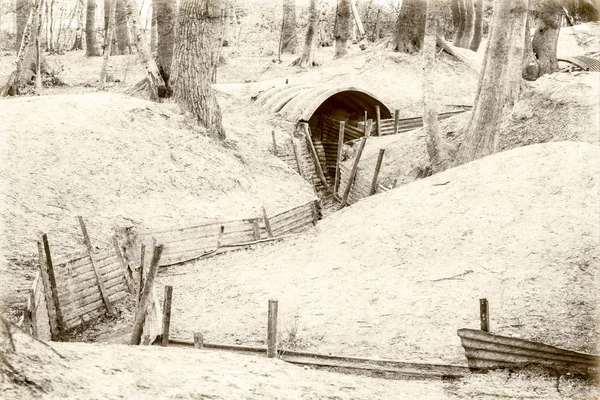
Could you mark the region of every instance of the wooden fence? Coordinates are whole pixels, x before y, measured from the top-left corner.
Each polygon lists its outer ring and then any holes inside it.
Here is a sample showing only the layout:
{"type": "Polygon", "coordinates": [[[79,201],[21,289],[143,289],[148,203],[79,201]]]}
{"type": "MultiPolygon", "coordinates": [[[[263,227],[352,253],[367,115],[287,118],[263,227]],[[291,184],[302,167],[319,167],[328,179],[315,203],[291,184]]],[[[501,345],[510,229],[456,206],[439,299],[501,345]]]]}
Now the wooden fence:
{"type": "Polygon", "coordinates": [[[141,240],[147,247],[153,240],[164,245],[160,266],[165,266],[180,263],[197,259],[205,255],[223,251],[228,247],[256,242],[266,238],[280,236],[305,230],[316,223],[318,216],[316,199],[272,216],[265,216],[229,221],[218,221],[184,227],[175,227],[163,230],[141,232],[141,240]]]}

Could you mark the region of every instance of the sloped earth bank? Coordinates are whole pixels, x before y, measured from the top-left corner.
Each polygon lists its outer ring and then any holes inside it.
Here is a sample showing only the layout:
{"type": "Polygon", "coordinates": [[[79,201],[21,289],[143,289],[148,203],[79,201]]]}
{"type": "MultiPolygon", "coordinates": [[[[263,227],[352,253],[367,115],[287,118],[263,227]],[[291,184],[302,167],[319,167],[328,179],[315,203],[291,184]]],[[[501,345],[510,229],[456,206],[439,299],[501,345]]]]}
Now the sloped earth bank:
{"type": "Polygon", "coordinates": [[[225,120],[229,137],[223,144],[207,137],[203,131],[184,117],[175,105],[154,103],[117,94],[93,93],[81,95],[64,95],[17,98],[1,102],[0,113],[2,124],[0,176],[1,183],[0,204],[3,234],[0,243],[3,256],[0,291],[3,300],[28,286],[24,278],[33,279],[35,270],[23,264],[35,262],[37,253],[36,240],[40,240],[42,234],[47,232],[54,258],[85,248],[76,216],[84,216],[93,245],[102,248],[112,247],[111,237],[115,226],[135,226],[156,229],[166,226],[182,226],[213,219],[233,219],[260,216],[262,204],[271,212],[278,212],[308,201],[314,197],[313,188],[256,140],[256,130],[262,129],[261,125],[234,125],[225,120]]]}
{"type": "Polygon", "coordinates": [[[202,332],[208,342],[264,344],[268,298],[279,298],[281,341],[285,345],[326,353],[430,362],[465,364],[466,360],[456,332],[458,328],[479,328],[479,298],[490,300],[492,332],[528,339],[582,352],[599,353],[598,275],[600,264],[600,195],[600,147],[588,143],[559,142],[524,147],[501,153],[444,172],[364,200],[329,217],[309,231],[280,245],[268,245],[168,269],[159,274],[159,283],[173,286],[172,336],[190,340],[195,332],[202,332]]]}
{"type": "Polygon", "coordinates": [[[14,351],[7,340],[6,331],[0,331],[3,358],[0,362],[0,396],[4,399],[131,399],[135,398],[220,399],[399,399],[463,399],[509,397],[555,399],[590,399],[600,394],[597,387],[575,377],[502,371],[473,375],[457,381],[430,380],[426,381],[397,381],[345,375],[294,366],[281,361],[256,357],[191,349],[72,343],[50,343],[51,348],[34,340],[12,327],[14,351]]]}

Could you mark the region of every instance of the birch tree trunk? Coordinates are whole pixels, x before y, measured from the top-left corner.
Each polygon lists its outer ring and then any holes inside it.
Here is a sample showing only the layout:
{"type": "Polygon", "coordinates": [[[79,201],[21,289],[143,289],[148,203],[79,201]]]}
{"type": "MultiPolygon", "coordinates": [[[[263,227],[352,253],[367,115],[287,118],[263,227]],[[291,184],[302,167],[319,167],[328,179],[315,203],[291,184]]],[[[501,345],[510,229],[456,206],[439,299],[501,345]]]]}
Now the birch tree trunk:
{"type": "Polygon", "coordinates": [[[502,122],[510,113],[518,97],[522,79],[521,75],[527,15],[527,0],[507,0],[495,2],[489,37],[476,95],[474,108],[465,134],[465,138],[457,154],[457,163],[462,164],[491,154],[496,151],[498,130],[502,122]]]}
{"type": "Polygon", "coordinates": [[[221,3],[217,0],[181,0],[179,8],[173,55],[173,60],[171,80],[174,98],[181,108],[191,113],[201,126],[205,127],[209,135],[225,140],[225,132],[222,126],[222,120],[221,111],[211,84],[213,73],[217,41],[216,39],[219,31],[219,18],[221,11],[221,3]]]}
{"type": "Polygon", "coordinates": [[[283,53],[295,54],[297,49],[296,13],[296,0],[283,0],[283,11],[282,28],[280,49],[282,54],[283,53]]]}
{"type": "Polygon", "coordinates": [[[394,51],[403,52],[411,54],[419,52],[423,44],[425,23],[425,18],[427,3],[425,0],[404,0],[401,7],[396,24],[396,41],[394,51]]]}
{"type": "Polygon", "coordinates": [[[306,34],[303,52],[298,63],[302,67],[311,67],[315,65],[315,55],[317,43],[317,35],[319,20],[318,0],[310,0],[309,11],[309,18],[307,32],[306,34]]]}
{"type": "Polygon", "coordinates": [[[441,171],[450,168],[455,151],[441,136],[438,119],[438,103],[435,92],[435,62],[437,29],[439,14],[439,9],[438,0],[428,0],[427,6],[425,30],[422,54],[422,64],[423,68],[422,89],[423,121],[424,127],[426,134],[426,145],[433,172],[441,171]]]}
{"type": "Polygon", "coordinates": [[[97,39],[96,15],[97,5],[97,0],[87,0],[86,13],[86,56],[90,57],[97,56],[101,54],[97,39]]]}
{"type": "Polygon", "coordinates": [[[347,42],[350,35],[351,23],[351,7],[350,0],[338,0],[336,14],[334,31],[335,37],[335,44],[334,59],[341,58],[347,54],[348,46],[347,42]]]}
{"type": "MultiPolygon", "coordinates": [[[[115,19],[116,0],[109,0],[107,4],[105,1],[105,6],[109,6],[108,7],[109,12],[105,30],[106,34],[104,42],[103,61],[99,82],[98,87],[98,91],[103,91],[105,87],[105,84],[108,73],[108,68],[109,58],[111,54],[111,48],[113,44],[112,36],[114,31],[115,19]]],[[[106,12],[105,15],[106,18],[106,12]]]]}

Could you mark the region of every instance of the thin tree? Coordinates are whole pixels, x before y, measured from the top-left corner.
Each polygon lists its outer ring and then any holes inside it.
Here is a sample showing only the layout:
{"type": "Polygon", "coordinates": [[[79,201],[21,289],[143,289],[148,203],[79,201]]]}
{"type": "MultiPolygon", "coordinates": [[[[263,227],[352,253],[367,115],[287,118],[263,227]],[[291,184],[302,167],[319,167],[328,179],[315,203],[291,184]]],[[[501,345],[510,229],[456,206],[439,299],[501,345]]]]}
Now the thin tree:
{"type": "Polygon", "coordinates": [[[474,23],[473,34],[469,49],[473,51],[477,52],[479,48],[481,42],[483,29],[483,0],[475,0],[474,17],[474,23]]]}
{"type": "Polygon", "coordinates": [[[97,0],[87,0],[86,13],[86,25],[85,29],[86,33],[86,56],[92,57],[101,55],[100,49],[97,42],[96,21],[97,0]]]}
{"type": "Polygon", "coordinates": [[[454,31],[454,36],[453,45],[457,47],[462,47],[464,32],[465,34],[466,12],[466,7],[465,0],[452,0],[452,11],[454,31]]]}
{"type": "Polygon", "coordinates": [[[318,0],[310,0],[309,9],[309,18],[307,31],[305,39],[303,52],[300,58],[293,62],[292,65],[299,65],[302,67],[311,67],[316,65],[315,58],[317,43],[317,34],[319,22],[319,17],[318,0]]]}
{"type": "Polygon", "coordinates": [[[347,42],[350,35],[351,23],[351,7],[350,0],[338,0],[336,12],[335,25],[334,30],[335,44],[334,59],[343,57],[347,54],[348,46],[347,42]]]}
{"type": "Polygon", "coordinates": [[[442,138],[438,121],[438,103],[435,93],[435,66],[436,42],[439,14],[440,16],[438,0],[428,0],[427,5],[425,31],[422,53],[422,64],[423,68],[422,89],[423,120],[424,128],[426,132],[426,145],[433,172],[444,170],[450,167],[456,150],[442,138]]]}
{"type": "Polygon", "coordinates": [[[495,2],[491,24],[491,28],[476,95],[473,111],[465,133],[465,137],[457,154],[457,163],[462,164],[494,153],[496,149],[498,131],[501,123],[509,114],[518,98],[520,87],[522,81],[521,68],[523,57],[528,0],[506,0],[495,2]]]}
{"type": "Polygon", "coordinates": [[[83,50],[83,22],[84,4],[83,0],[77,0],[76,6],[77,14],[77,25],[74,42],[70,50],[72,51],[77,50],[83,50]]]}
{"type": "Polygon", "coordinates": [[[221,111],[211,84],[214,65],[213,58],[216,51],[221,5],[220,0],[181,0],[178,14],[173,57],[172,74],[170,79],[174,98],[181,108],[191,113],[201,126],[204,126],[210,135],[225,140],[225,132],[222,125],[221,111]]]}
{"type": "Polygon", "coordinates": [[[283,0],[283,11],[282,26],[280,42],[280,53],[284,53],[295,54],[297,49],[296,13],[296,0],[283,0]]]}
{"type": "Polygon", "coordinates": [[[104,42],[103,51],[103,61],[98,87],[98,91],[103,91],[105,87],[105,84],[108,73],[108,68],[109,58],[111,54],[111,48],[113,45],[113,35],[115,22],[115,18],[116,0],[109,0],[107,4],[105,1],[105,5],[110,10],[106,24],[105,30],[106,34],[104,42]]]}
{"type": "Polygon", "coordinates": [[[115,38],[114,42],[116,42],[115,53],[120,55],[129,54],[131,49],[130,38],[127,14],[127,0],[117,0],[116,4],[115,17],[115,38]]]}
{"type": "Polygon", "coordinates": [[[461,47],[465,48],[469,48],[473,36],[474,30],[474,19],[475,13],[473,0],[464,0],[465,8],[465,16],[464,33],[462,39],[461,47]]]}
{"type": "Polygon", "coordinates": [[[157,55],[156,60],[159,72],[165,83],[167,90],[167,97],[170,97],[172,92],[170,86],[171,67],[172,63],[175,37],[175,28],[177,16],[177,5],[176,0],[153,0],[152,5],[153,11],[156,15],[157,37],[157,55]]]}
{"type": "Polygon", "coordinates": [[[425,19],[426,9],[427,5],[426,0],[403,0],[396,24],[396,34],[394,50],[411,54],[419,52],[422,46],[424,37],[425,19]]]}

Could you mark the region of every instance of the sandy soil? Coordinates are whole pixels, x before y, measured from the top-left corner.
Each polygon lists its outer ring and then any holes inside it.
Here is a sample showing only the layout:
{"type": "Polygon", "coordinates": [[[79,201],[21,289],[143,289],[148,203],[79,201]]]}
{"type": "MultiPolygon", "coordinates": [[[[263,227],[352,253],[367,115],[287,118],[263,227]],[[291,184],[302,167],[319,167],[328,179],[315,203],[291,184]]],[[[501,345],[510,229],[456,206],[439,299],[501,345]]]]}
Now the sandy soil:
{"type": "Polygon", "coordinates": [[[597,388],[575,377],[555,377],[544,374],[496,372],[483,375],[479,374],[457,381],[430,380],[426,381],[396,381],[318,371],[291,365],[279,360],[270,360],[260,357],[187,349],[70,343],[51,343],[52,348],[34,342],[27,336],[13,329],[14,351],[6,339],[5,332],[1,332],[3,358],[0,362],[0,395],[4,399],[131,399],[136,398],[171,399],[355,399],[460,399],[514,397],[537,399],[591,399],[599,393],[597,388]]]}
{"type": "Polygon", "coordinates": [[[526,338],[585,352],[598,353],[598,301],[599,187],[600,149],[595,145],[567,142],[519,148],[480,160],[366,199],[329,217],[311,230],[284,243],[230,254],[161,272],[158,283],[174,286],[172,333],[188,340],[196,330],[204,333],[208,341],[228,343],[264,343],[264,323],[268,298],[279,298],[283,341],[318,352],[408,360],[465,364],[465,360],[456,330],[463,327],[478,328],[478,299],[485,297],[491,302],[492,332],[526,338]]]}

